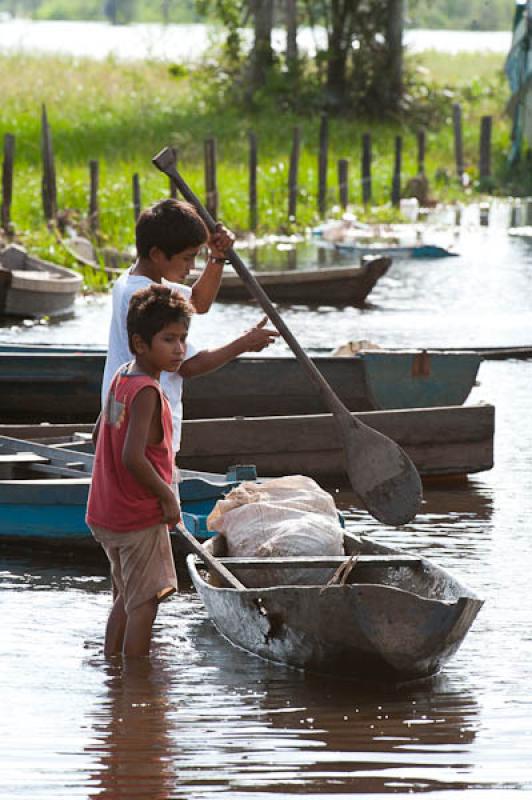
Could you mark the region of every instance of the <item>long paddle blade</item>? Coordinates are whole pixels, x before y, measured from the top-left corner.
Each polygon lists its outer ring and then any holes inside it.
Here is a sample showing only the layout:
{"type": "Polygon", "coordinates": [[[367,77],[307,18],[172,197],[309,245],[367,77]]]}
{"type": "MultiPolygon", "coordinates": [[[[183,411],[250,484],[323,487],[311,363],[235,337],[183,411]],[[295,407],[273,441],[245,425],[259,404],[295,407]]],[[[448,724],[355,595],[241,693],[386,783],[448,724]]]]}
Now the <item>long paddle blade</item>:
{"type": "MultiPolygon", "coordinates": [[[[422,499],[421,482],[414,464],[396,443],[365,425],[350,414],[314,364],[304,351],[268,297],[263,288],[251,273],[235,251],[231,249],[227,256],[237,273],[252,295],[257,300],[292,350],[309,378],[315,385],[335,419],[341,434],[348,474],[353,490],[370,513],[381,522],[395,527],[409,521],[416,515],[422,499]]],[[[185,199],[194,206],[212,233],[215,229],[216,223],[176,169],[174,154],[169,148],[165,148],[152,159],[155,166],[172,180],[185,199]]]]}

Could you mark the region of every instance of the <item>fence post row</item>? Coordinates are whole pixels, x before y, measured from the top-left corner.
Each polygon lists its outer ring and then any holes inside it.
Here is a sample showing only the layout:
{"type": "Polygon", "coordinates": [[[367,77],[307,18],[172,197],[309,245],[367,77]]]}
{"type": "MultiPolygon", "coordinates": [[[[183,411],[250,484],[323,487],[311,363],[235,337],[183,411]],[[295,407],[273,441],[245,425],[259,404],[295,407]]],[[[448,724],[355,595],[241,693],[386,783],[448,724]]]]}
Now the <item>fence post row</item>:
{"type": "Polygon", "coordinates": [[[213,218],[217,220],[218,212],[217,170],[216,139],[210,138],[204,141],[205,177],[206,207],[213,218]]]}
{"type": "Polygon", "coordinates": [[[3,229],[7,234],[9,231],[11,205],[12,201],[13,179],[15,144],[15,136],[7,132],[4,137],[4,154],[2,172],[2,195],[1,218],[1,224],[3,229]]]}
{"type": "Polygon", "coordinates": [[[318,175],[318,209],[321,217],[326,216],[327,206],[327,178],[328,156],[328,119],[327,115],[322,115],[320,123],[319,140],[318,175]]]}
{"type": "Polygon", "coordinates": [[[293,127],[292,142],[289,165],[288,186],[288,217],[289,221],[296,222],[298,191],[299,159],[300,159],[300,127],[293,127]]]}
{"type": "Polygon", "coordinates": [[[255,232],[257,228],[258,222],[257,183],[258,157],[257,139],[255,133],[248,131],[249,149],[249,220],[250,230],[255,232]]]}
{"type": "Polygon", "coordinates": [[[362,140],[362,163],[361,167],[362,193],[363,204],[366,205],[370,203],[372,198],[371,175],[372,148],[371,145],[371,134],[364,132],[362,140]]]}
{"type": "Polygon", "coordinates": [[[42,197],[44,214],[47,221],[54,219],[57,212],[57,197],[56,178],[51,131],[48,123],[46,107],[43,103],[41,117],[41,143],[43,167],[42,186],[42,197]]]}
{"type": "Polygon", "coordinates": [[[138,173],[134,173],[132,177],[132,187],[133,209],[133,213],[135,222],[136,222],[141,212],[141,201],[140,184],[139,177],[138,173]]]}

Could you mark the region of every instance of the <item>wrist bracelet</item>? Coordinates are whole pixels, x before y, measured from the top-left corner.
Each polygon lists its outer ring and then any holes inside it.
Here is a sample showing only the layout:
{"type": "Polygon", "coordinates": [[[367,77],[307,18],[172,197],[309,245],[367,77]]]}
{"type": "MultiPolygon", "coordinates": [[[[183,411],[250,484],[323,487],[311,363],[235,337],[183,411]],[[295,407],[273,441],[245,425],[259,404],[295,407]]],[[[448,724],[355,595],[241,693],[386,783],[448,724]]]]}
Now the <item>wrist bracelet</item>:
{"type": "Polygon", "coordinates": [[[211,255],[210,255],[208,259],[208,261],[223,265],[226,263],[226,259],[222,257],[215,257],[211,255]]]}

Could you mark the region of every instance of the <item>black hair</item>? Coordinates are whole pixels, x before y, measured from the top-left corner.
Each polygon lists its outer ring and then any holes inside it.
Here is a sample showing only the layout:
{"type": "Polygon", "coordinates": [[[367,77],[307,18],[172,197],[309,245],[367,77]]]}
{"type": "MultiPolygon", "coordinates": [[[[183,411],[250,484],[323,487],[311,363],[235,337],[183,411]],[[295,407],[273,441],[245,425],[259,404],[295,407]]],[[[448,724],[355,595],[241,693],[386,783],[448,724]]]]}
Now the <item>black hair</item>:
{"type": "Polygon", "coordinates": [[[137,290],[130,298],[127,319],[128,345],[133,354],[132,338],[134,334],[138,334],[146,344],[150,346],[154,335],[170,324],[176,322],[185,322],[187,327],[194,310],[190,303],[176,290],[160,284],[153,284],[145,288],[137,290]]]}
{"type": "Polygon", "coordinates": [[[138,218],[136,225],[136,247],[138,257],[149,257],[151,247],[158,247],[168,258],[191,247],[198,247],[207,242],[208,236],[208,229],[196,210],[191,204],[171,198],[167,198],[156,203],[142,212],[138,218]]]}

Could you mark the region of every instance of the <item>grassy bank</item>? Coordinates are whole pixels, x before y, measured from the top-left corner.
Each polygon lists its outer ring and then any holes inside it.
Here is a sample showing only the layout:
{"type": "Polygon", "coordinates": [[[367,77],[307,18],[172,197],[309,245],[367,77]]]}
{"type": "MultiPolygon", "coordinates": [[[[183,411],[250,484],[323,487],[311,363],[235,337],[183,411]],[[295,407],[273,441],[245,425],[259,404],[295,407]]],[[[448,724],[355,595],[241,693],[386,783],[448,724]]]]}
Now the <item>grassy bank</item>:
{"type": "MultiPolygon", "coordinates": [[[[165,64],[140,62],[132,64],[17,55],[0,57],[0,133],[12,132],[16,137],[15,185],[11,217],[19,237],[42,254],[55,245],[43,222],[40,182],[40,108],[45,102],[52,130],[57,172],[59,206],[86,214],[88,202],[88,163],[91,158],[100,160],[100,219],[103,238],[120,249],[132,243],[134,227],[131,182],[134,171],[140,174],[142,205],[148,205],[168,192],[168,181],[150,165],[152,156],[166,144],[179,147],[181,169],[189,182],[203,197],[203,140],[212,135],[218,140],[220,217],[238,233],[248,230],[248,130],[256,132],[259,144],[259,224],[261,232],[293,229],[287,220],[288,161],[293,125],[300,125],[302,140],[297,228],[317,223],[317,150],[319,119],[315,116],[300,118],[271,106],[246,114],[226,106],[201,76],[185,74],[175,78],[165,64]]],[[[370,130],[373,138],[373,192],[375,208],[367,212],[374,217],[390,215],[389,202],[395,135],[403,135],[403,183],[416,173],[416,130],[428,120],[426,170],[432,195],[438,200],[469,199],[476,189],[480,116],[492,113],[494,172],[502,170],[509,142],[509,120],[502,114],[508,91],[501,72],[503,57],[492,54],[468,54],[453,56],[430,53],[415,57],[416,97],[410,122],[331,119],[329,158],[329,208],[337,205],[337,159],[350,159],[350,200],[355,206],[361,202],[360,145],[363,132],[370,130]],[[473,184],[465,195],[455,179],[451,118],[453,101],[463,103],[465,163],[473,184]],[[424,113],[421,101],[425,93],[432,110],[424,113]]]]}

